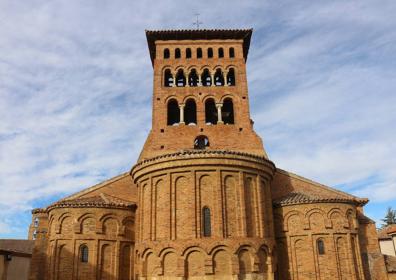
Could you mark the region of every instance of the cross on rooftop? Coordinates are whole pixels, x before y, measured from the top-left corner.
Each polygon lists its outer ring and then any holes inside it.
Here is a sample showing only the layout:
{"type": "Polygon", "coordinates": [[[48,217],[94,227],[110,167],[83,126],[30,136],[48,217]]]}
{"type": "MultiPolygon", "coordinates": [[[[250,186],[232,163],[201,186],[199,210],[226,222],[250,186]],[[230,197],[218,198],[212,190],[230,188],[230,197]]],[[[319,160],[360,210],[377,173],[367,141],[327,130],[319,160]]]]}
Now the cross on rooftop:
{"type": "Polygon", "coordinates": [[[201,14],[197,13],[195,14],[196,18],[196,21],[192,23],[194,24],[192,25],[196,25],[196,28],[199,29],[201,23],[202,24],[204,23],[199,21],[199,15],[201,14]]]}

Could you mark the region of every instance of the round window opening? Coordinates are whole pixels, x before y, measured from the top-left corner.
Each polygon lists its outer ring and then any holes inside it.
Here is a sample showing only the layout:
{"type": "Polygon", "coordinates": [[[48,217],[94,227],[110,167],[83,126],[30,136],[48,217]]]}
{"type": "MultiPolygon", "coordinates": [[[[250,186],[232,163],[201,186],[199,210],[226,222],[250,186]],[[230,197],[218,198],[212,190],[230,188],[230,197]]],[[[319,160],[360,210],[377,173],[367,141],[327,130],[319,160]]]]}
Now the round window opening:
{"type": "Polygon", "coordinates": [[[194,142],[194,149],[204,149],[208,147],[209,147],[209,142],[208,137],[207,137],[203,135],[197,137],[196,138],[194,142]]]}

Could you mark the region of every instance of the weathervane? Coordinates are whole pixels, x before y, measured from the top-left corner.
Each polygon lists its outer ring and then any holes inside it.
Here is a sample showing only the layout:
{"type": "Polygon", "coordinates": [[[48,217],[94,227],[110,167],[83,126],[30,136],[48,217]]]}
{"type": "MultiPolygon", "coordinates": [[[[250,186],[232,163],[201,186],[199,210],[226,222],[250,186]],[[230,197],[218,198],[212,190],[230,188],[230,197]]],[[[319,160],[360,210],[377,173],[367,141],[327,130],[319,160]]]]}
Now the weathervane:
{"type": "Polygon", "coordinates": [[[196,25],[197,29],[199,29],[201,23],[202,24],[204,23],[199,21],[199,15],[201,14],[197,13],[195,14],[196,18],[196,21],[192,23],[194,24],[192,25],[196,25]]]}

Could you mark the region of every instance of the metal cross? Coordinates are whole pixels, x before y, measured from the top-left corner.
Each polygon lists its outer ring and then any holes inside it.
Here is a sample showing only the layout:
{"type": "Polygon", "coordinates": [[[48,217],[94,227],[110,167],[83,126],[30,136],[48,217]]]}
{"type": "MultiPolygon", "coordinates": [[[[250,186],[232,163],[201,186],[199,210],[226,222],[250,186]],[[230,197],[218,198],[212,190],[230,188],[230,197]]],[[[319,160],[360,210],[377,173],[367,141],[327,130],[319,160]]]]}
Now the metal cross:
{"type": "Polygon", "coordinates": [[[197,13],[195,14],[196,18],[196,21],[192,23],[194,24],[192,25],[196,25],[197,29],[199,29],[201,23],[202,24],[204,23],[199,21],[199,15],[201,14],[197,13]]]}

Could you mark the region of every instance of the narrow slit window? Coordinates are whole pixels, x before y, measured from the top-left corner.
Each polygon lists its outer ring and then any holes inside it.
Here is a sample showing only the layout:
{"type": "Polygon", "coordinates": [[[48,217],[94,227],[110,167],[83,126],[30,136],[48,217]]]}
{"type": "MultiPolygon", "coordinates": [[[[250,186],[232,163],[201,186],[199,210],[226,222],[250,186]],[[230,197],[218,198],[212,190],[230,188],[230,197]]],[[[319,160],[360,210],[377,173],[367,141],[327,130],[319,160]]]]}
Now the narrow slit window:
{"type": "Polygon", "coordinates": [[[224,52],[223,48],[219,48],[218,51],[218,56],[219,58],[223,58],[224,56],[224,52]]]}
{"type": "Polygon", "coordinates": [[[317,246],[318,254],[320,255],[324,255],[325,253],[325,248],[324,241],[321,239],[320,238],[317,242],[317,246]]]}
{"type": "Polygon", "coordinates": [[[168,48],[167,48],[165,49],[164,50],[164,59],[169,59],[170,57],[170,52],[168,48]]]}
{"type": "Polygon", "coordinates": [[[208,58],[213,58],[213,49],[212,48],[208,48],[207,54],[208,58]]]}
{"type": "Polygon", "coordinates": [[[192,53],[190,48],[187,48],[186,51],[186,58],[188,59],[192,57],[192,53]]]}
{"type": "Polygon", "coordinates": [[[179,48],[176,48],[175,51],[175,58],[177,59],[181,58],[181,52],[179,48]]]}
{"type": "Polygon", "coordinates": [[[82,245],[80,250],[81,258],[80,257],[81,262],[86,263],[88,262],[89,256],[89,251],[87,246],[86,245],[82,245]]]}
{"type": "Polygon", "coordinates": [[[203,49],[199,48],[197,50],[197,58],[202,58],[202,50],[203,49]]]}
{"type": "Polygon", "coordinates": [[[230,58],[234,58],[235,57],[235,53],[234,48],[231,47],[229,50],[229,56],[230,58]]]}
{"type": "Polygon", "coordinates": [[[209,207],[207,207],[205,206],[202,211],[203,219],[203,236],[206,237],[210,237],[211,235],[211,215],[209,207]]]}

